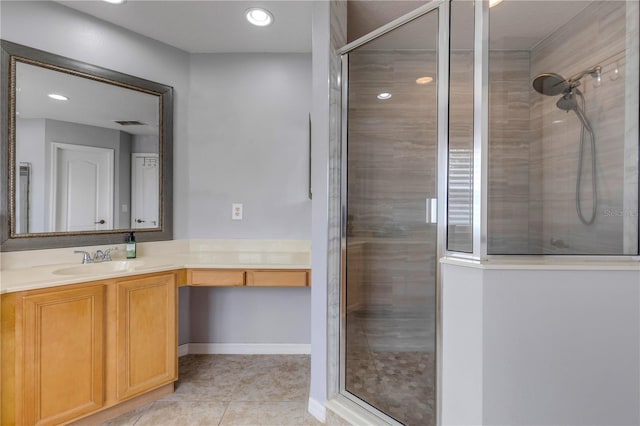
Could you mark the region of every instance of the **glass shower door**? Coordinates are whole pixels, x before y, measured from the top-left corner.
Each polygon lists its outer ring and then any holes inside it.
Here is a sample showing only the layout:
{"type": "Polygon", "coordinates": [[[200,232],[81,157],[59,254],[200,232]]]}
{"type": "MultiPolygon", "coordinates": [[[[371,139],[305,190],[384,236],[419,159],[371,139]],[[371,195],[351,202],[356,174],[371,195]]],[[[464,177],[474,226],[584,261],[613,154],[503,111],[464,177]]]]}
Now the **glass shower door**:
{"type": "Polygon", "coordinates": [[[435,392],[437,207],[438,113],[437,83],[438,79],[438,10],[433,10],[351,51],[344,58],[348,63],[346,140],[343,147],[343,165],[346,169],[346,181],[343,186],[346,255],[343,271],[343,391],[353,400],[373,407],[401,423],[415,425],[435,424],[435,392]]]}

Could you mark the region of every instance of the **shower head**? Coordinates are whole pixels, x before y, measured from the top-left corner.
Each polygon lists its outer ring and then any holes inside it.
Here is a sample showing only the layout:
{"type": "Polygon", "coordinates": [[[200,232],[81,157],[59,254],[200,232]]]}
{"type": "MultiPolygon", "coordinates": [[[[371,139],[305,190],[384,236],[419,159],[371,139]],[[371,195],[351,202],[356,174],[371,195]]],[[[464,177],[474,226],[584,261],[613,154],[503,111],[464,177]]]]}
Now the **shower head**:
{"type": "Polygon", "coordinates": [[[556,96],[571,90],[572,86],[565,78],[558,74],[554,73],[544,73],[537,76],[533,81],[533,88],[540,93],[549,96],[556,96]]]}
{"type": "Polygon", "coordinates": [[[582,93],[579,89],[575,88],[565,93],[558,100],[555,105],[560,109],[566,111],[574,111],[584,127],[588,132],[593,132],[592,128],[589,121],[586,116],[583,110],[584,106],[584,98],[582,93]],[[582,109],[578,103],[577,97],[581,97],[582,109]]]}
{"type": "MultiPolygon", "coordinates": [[[[564,111],[571,111],[577,108],[578,106],[577,100],[575,95],[572,90],[565,93],[560,97],[556,103],[556,106],[560,109],[564,111]]],[[[575,90],[579,92],[576,88],[575,90]]]]}
{"type": "Polygon", "coordinates": [[[584,70],[567,79],[560,75],[555,73],[544,73],[537,76],[533,81],[533,88],[538,92],[544,95],[550,96],[554,96],[567,93],[580,85],[580,81],[584,76],[589,75],[599,80],[602,68],[599,65],[592,68],[584,70]]]}

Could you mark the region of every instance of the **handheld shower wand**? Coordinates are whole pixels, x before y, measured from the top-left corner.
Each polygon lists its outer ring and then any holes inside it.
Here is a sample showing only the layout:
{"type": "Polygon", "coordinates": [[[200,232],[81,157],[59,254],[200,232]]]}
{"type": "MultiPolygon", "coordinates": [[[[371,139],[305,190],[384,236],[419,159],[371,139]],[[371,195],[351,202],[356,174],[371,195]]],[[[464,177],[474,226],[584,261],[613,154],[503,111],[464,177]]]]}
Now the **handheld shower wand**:
{"type": "Polygon", "coordinates": [[[585,101],[584,96],[578,88],[580,81],[584,76],[589,75],[599,78],[601,73],[601,66],[596,66],[576,74],[567,80],[559,74],[553,73],[542,73],[533,80],[533,87],[537,92],[549,96],[562,95],[555,104],[558,108],[565,111],[574,111],[581,124],[581,130],[577,177],[576,182],[576,209],[579,219],[586,225],[591,225],[595,220],[597,209],[596,163],[595,133],[585,113],[585,101]],[[584,140],[585,131],[589,133],[590,137],[591,168],[592,172],[592,207],[590,217],[586,219],[582,211],[581,198],[581,192],[583,168],[584,140]]]}

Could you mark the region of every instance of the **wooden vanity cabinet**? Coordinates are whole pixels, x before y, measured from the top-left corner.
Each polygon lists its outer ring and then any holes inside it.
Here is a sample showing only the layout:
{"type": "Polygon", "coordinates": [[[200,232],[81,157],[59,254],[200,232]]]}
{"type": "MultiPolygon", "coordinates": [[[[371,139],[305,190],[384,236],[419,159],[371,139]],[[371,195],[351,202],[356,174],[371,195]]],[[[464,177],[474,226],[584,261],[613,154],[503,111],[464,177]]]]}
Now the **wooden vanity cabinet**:
{"type": "Polygon", "coordinates": [[[117,373],[117,400],[123,400],[177,380],[177,347],[176,282],[174,274],[122,280],[117,282],[116,333],[117,357],[116,369],[117,373]]]}
{"type": "Polygon", "coordinates": [[[2,411],[0,425],[42,425],[63,424],[109,408],[158,388],[169,385],[177,379],[177,293],[175,272],[167,272],[127,278],[100,281],[12,293],[2,295],[1,402],[2,411]]]}
{"type": "MultiPolygon", "coordinates": [[[[3,394],[2,424],[30,424],[40,425],[59,424],[87,414],[102,408],[104,401],[104,347],[105,325],[104,306],[105,298],[104,285],[98,284],[54,290],[28,292],[19,298],[15,307],[15,355],[10,357],[15,361],[15,380],[11,389],[3,387],[3,393],[7,391],[15,394],[15,422],[5,418],[12,410],[5,405],[6,401],[3,394]]],[[[3,367],[3,386],[9,371],[3,367]]]]}
{"type": "Polygon", "coordinates": [[[310,286],[310,270],[306,269],[289,269],[285,270],[271,269],[260,270],[254,269],[187,269],[187,285],[194,286],[206,286],[215,287],[222,286],[226,287],[233,286],[264,287],[305,287],[310,286]]]}

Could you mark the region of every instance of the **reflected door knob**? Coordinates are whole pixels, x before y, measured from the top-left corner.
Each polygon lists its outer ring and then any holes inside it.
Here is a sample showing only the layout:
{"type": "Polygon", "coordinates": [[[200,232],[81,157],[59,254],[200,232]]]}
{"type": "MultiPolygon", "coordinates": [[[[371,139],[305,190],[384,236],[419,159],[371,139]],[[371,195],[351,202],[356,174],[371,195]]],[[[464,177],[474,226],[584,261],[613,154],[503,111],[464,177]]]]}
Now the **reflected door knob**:
{"type": "Polygon", "coordinates": [[[136,219],[136,222],[139,223],[143,223],[146,221],[141,219],[136,219]]]}
{"type": "Polygon", "coordinates": [[[104,224],[106,223],[105,220],[102,220],[95,222],[95,224],[104,224]]]}

